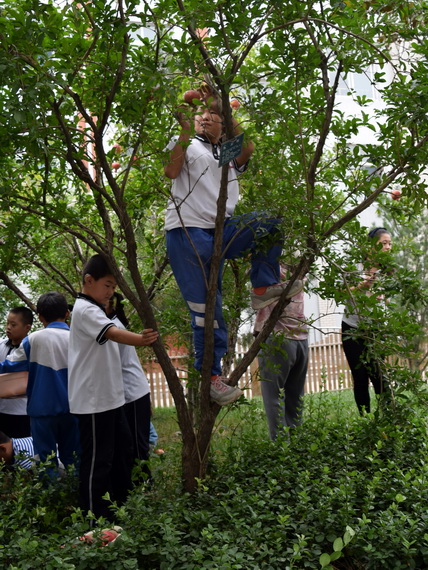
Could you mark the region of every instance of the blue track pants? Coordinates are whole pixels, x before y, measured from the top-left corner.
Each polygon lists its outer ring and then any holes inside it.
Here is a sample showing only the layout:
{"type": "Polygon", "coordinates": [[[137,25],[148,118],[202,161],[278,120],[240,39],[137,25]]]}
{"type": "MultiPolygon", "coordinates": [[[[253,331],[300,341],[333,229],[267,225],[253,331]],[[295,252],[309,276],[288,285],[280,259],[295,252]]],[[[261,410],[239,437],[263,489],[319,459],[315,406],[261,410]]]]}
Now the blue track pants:
{"type": "MultiPolygon", "coordinates": [[[[221,374],[221,360],[227,350],[227,328],[222,312],[221,275],[225,259],[235,259],[251,253],[251,266],[250,279],[254,288],[271,285],[280,282],[279,258],[282,250],[282,246],[278,220],[266,217],[261,214],[252,213],[247,215],[231,217],[225,221],[222,246],[223,256],[219,272],[215,311],[214,332],[215,347],[211,375],[221,374]]],[[[204,351],[205,311],[207,290],[214,240],[214,230],[189,227],[169,230],[166,237],[168,255],[175,278],[191,314],[195,353],[195,368],[201,371],[204,351]]]]}
{"type": "Polygon", "coordinates": [[[58,463],[56,456],[58,445],[58,454],[59,458],[65,467],[76,464],[77,458],[80,452],[80,442],[78,421],[73,414],[68,413],[56,416],[31,417],[31,430],[33,441],[35,454],[39,456],[41,462],[45,462],[52,453],[55,457],[54,462],[58,463]]]}

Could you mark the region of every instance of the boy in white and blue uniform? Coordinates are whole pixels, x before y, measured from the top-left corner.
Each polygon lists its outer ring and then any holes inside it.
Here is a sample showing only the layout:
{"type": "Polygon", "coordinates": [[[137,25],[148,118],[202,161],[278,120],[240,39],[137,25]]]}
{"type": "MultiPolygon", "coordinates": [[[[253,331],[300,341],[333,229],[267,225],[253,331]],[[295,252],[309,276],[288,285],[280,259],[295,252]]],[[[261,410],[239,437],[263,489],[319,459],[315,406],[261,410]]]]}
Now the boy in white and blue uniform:
{"type": "Polygon", "coordinates": [[[44,328],[31,334],[23,340],[19,348],[11,355],[10,359],[0,363],[0,373],[24,371],[28,371],[27,404],[27,411],[30,421],[35,453],[42,463],[49,458],[58,466],[57,451],[60,460],[65,467],[76,464],[79,451],[79,435],[76,417],[71,416],[68,401],[68,360],[69,328],[65,321],[69,314],[67,301],[61,293],[49,292],[39,297],[36,310],[44,328]]]}
{"type": "MultiPolygon", "coordinates": [[[[15,438],[22,438],[29,437],[31,433],[30,426],[30,420],[26,412],[27,406],[27,398],[25,396],[16,398],[0,398],[0,430],[8,434],[9,437],[15,438]]],[[[10,357],[15,350],[19,347],[23,339],[28,335],[33,323],[33,312],[28,308],[24,306],[20,306],[11,308],[8,314],[6,324],[6,334],[7,338],[0,341],[0,362],[10,357]]]]}
{"type": "Polygon", "coordinates": [[[118,328],[106,314],[106,309],[116,287],[116,280],[106,259],[100,255],[94,255],[83,268],[83,287],[75,302],[72,313],[69,358],[69,399],[71,412],[78,417],[81,446],[81,457],[79,477],[80,500],[83,509],[94,513],[96,517],[111,519],[110,501],[104,499],[105,494],[109,493],[110,499],[121,504],[125,501],[132,486],[133,447],[131,435],[124,409],[125,400],[122,367],[118,342],[134,346],[143,346],[151,344],[158,338],[158,332],[146,328],[141,335],[118,328]]]}

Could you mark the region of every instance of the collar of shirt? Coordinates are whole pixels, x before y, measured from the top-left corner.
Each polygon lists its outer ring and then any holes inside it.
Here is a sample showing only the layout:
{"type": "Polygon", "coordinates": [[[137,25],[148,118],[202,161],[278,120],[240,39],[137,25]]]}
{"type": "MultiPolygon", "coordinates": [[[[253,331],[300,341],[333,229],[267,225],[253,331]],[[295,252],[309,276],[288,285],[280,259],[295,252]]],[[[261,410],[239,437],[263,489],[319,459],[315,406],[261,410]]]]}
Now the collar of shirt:
{"type": "Polygon", "coordinates": [[[77,298],[85,299],[86,300],[97,306],[103,310],[104,313],[105,311],[105,307],[101,304],[96,301],[91,297],[88,295],[82,293],[78,293],[77,298]]]}
{"type": "Polygon", "coordinates": [[[194,139],[196,139],[211,146],[212,150],[213,157],[217,160],[219,160],[219,153],[221,145],[221,140],[217,143],[213,143],[204,135],[200,134],[196,134],[194,139]]]}
{"type": "Polygon", "coordinates": [[[62,321],[53,321],[55,322],[48,323],[46,326],[46,328],[61,328],[67,330],[69,330],[68,324],[62,321]]]}
{"type": "Polygon", "coordinates": [[[10,339],[5,339],[7,340],[1,341],[5,343],[4,344],[8,349],[7,356],[14,350],[18,348],[21,345],[19,344],[14,345],[10,339]]]}

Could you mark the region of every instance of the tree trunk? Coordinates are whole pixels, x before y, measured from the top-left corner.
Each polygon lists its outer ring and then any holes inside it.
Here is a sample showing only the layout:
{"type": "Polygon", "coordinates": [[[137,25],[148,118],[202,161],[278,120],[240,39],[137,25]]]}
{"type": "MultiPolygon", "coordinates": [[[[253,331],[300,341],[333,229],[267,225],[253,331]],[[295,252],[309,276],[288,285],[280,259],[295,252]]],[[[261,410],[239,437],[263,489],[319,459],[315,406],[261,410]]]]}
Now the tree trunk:
{"type": "Polygon", "coordinates": [[[193,430],[191,434],[183,434],[182,461],[182,468],[183,488],[185,492],[194,493],[198,487],[198,480],[203,480],[206,476],[209,454],[210,443],[215,420],[221,407],[213,404],[211,408],[211,412],[201,421],[199,431],[196,435],[193,430]]]}

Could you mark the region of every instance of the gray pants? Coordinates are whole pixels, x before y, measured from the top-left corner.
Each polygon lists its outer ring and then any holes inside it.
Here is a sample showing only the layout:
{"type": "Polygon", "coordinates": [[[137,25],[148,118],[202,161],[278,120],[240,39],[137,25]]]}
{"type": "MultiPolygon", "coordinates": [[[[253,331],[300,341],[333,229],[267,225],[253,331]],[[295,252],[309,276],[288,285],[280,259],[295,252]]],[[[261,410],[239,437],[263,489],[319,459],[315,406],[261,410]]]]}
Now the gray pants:
{"type": "Polygon", "coordinates": [[[277,436],[279,430],[283,427],[295,427],[301,424],[302,418],[302,400],[308,364],[308,340],[290,340],[279,334],[271,334],[267,340],[265,346],[259,353],[259,362],[262,397],[266,414],[270,437],[273,441],[277,436]]]}

